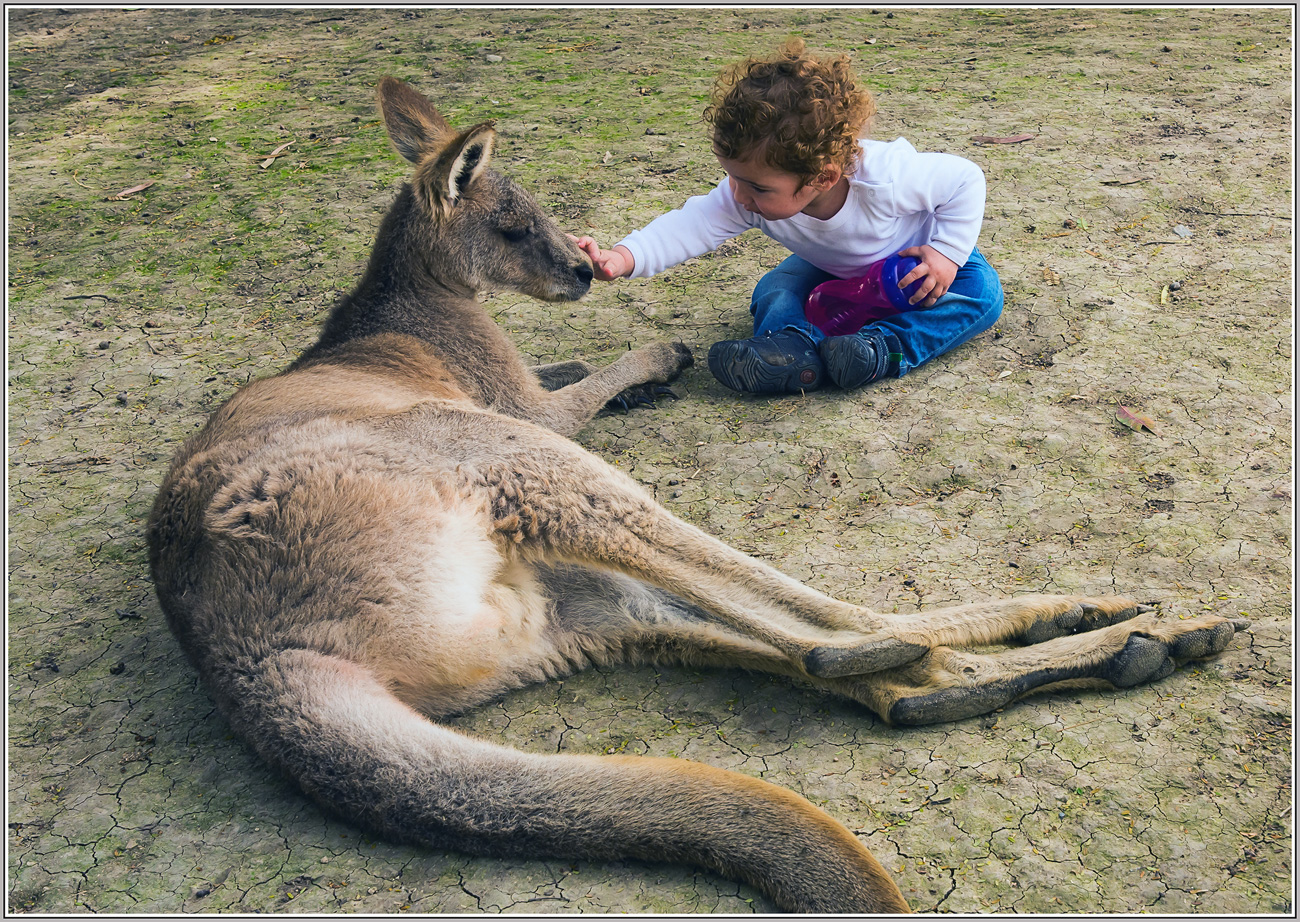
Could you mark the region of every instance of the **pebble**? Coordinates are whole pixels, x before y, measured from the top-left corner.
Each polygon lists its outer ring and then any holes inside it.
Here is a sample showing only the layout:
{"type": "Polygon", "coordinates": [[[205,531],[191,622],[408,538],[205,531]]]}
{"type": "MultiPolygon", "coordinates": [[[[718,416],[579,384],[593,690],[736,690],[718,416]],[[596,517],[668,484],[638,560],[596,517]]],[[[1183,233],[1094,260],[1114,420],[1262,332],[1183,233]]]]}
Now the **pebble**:
{"type": "Polygon", "coordinates": [[[485,60],[489,63],[499,63],[503,61],[503,57],[499,55],[491,54],[487,54],[485,60]]]}

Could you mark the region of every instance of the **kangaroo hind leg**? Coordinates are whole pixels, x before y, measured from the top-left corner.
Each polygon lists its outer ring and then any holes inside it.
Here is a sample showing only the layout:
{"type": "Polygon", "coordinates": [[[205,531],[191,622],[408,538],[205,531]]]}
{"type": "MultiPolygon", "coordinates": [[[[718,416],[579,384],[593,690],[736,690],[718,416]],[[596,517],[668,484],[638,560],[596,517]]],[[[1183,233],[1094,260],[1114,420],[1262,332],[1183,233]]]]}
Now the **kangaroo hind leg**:
{"type": "Polygon", "coordinates": [[[1070,686],[1126,688],[1165,678],[1182,662],[1221,652],[1245,622],[1210,616],[1173,624],[1159,622],[1146,613],[1133,619],[1088,632],[988,654],[978,654],[939,645],[914,664],[868,676],[859,676],[825,683],[832,689],[865,703],[893,725],[919,725],[957,720],[989,712],[1035,692],[1070,686]]]}
{"type": "Polygon", "coordinates": [[[936,609],[910,614],[888,616],[888,622],[901,636],[925,638],[930,645],[965,646],[1004,643],[1035,644],[1058,637],[1090,631],[1134,618],[1154,609],[1120,596],[1087,597],[1041,594],[1028,594],[1005,599],[936,609]]]}
{"type": "Polygon", "coordinates": [[[916,659],[928,649],[925,638],[904,640],[883,629],[879,618],[863,608],[830,598],[733,549],[675,517],[654,502],[629,478],[567,441],[520,436],[496,443],[509,451],[476,470],[481,486],[492,495],[493,516],[512,525],[520,543],[551,558],[622,572],[663,589],[704,610],[729,627],[784,654],[801,674],[818,674],[830,664],[842,674],[876,671],[916,659]]]}
{"type": "Polygon", "coordinates": [[[738,631],[705,610],[668,591],[624,574],[576,564],[537,567],[538,578],[553,606],[553,644],[572,661],[583,660],[607,667],[623,663],[737,668],[788,675],[803,674],[779,649],[738,631]]]}

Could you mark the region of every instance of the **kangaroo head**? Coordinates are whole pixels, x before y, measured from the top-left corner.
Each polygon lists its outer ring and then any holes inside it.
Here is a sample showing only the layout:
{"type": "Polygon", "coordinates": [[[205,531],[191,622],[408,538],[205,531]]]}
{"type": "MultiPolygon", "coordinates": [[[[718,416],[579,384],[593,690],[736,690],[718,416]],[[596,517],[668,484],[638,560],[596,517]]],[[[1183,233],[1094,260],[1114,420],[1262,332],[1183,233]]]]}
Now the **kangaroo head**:
{"type": "Polygon", "coordinates": [[[523,189],[489,167],[496,135],[491,121],[460,132],[453,130],[427,99],[403,82],[387,76],[379,85],[379,102],[388,133],[398,152],[416,167],[411,183],[414,196],[411,230],[419,236],[421,254],[430,273],[446,286],[474,291],[487,287],[504,287],[547,301],[576,300],[588,291],[593,274],[589,259],[523,189]]]}

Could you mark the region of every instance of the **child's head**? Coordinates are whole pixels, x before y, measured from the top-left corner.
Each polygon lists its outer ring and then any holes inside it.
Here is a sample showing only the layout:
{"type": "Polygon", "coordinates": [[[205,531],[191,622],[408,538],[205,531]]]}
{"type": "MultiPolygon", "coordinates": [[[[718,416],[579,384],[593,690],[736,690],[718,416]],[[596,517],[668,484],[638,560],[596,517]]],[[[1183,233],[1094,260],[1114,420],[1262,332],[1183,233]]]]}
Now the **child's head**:
{"type": "Polygon", "coordinates": [[[876,110],[872,93],[856,84],[846,54],[818,59],[806,53],[802,40],[790,38],[772,58],[746,60],[725,70],[715,84],[711,104],[705,111],[705,120],[712,124],[714,154],[729,160],[756,161],[799,177],[801,186],[815,178],[828,163],[836,163],[844,173],[852,173],[858,155],[857,142],[876,110]]]}

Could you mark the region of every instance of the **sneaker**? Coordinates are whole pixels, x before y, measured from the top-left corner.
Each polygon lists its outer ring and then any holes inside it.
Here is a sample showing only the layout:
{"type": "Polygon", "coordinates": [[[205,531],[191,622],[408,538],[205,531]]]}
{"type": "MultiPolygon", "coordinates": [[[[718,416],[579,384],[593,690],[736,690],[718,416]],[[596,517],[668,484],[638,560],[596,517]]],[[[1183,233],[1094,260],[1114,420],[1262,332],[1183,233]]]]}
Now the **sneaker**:
{"type": "Polygon", "coordinates": [[[754,394],[796,393],[818,389],[825,380],[824,367],[811,338],[799,331],[789,329],[744,340],[716,342],[709,350],[708,365],[715,378],[731,389],[754,394]]]}
{"type": "Polygon", "coordinates": [[[846,389],[856,388],[885,376],[890,366],[890,350],[884,334],[867,330],[855,334],[829,337],[820,342],[819,353],[831,380],[840,387],[846,389]]]}

